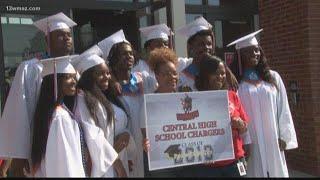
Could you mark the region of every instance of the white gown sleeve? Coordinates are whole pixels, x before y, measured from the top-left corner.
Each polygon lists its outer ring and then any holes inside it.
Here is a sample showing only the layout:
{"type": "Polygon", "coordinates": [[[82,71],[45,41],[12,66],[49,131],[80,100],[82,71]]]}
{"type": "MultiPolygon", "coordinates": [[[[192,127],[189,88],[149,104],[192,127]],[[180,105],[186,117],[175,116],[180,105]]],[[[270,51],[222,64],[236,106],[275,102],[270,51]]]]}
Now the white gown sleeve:
{"type": "Polygon", "coordinates": [[[109,169],[113,167],[113,162],[117,159],[118,155],[114,149],[112,144],[110,144],[106,138],[105,134],[102,129],[95,125],[94,121],[91,117],[83,96],[78,94],[77,99],[77,105],[75,114],[77,118],[81,120],[83,129],[84,130],[86,142],[89,150],[92,162],[92,168],[91,177],[101,177],[110,172],[109,169]]]}
{"type": "Polygon", "coordinates": [[[134,168],[135,165],[136,167],[137,161],[137,150],[135,142],[132,136],[133,135],[130,135],[129,142],[126,148],[125,148],[120,152],[119,152],[118,156],[122,163],[127,173],[128,176],[130,172],[129,169],[128,161],[130,160],[132,163],[134,168]]]}
{"type": "Polygon", "coordinates": [[[277,98],[277,110],[279,126],[280,130],[280,138],[286,142],[286,149],[293,149],[298,147],[298,144],[295,130],[289,105],[287,96],[286,89],[280,76],[277,72],[274,72],[274,76],[276,80],[279,91],[277,98]]]}
{"type": "Polygon", "coordinates": [[[62,110],[58,110],[55,116],[53,116],[52,122],[50,126],[47,143],[46,149],[45,160],[45,171],[46,177],[85,177],[82,161],[80,141],[80,133],[78,125],[71,119],[67,119],[67,117],[58,113],[62,110]]]}
{"type": "Polygon", "coordinates": [[[141,105],[140,106],[141,108],[139,109],[140,117],[140,122],[141,128],[145,128],[146,126],[145,118],[144,101],[144,94],[148,94],[152,93],[156,90],[158,85],[156,79],[151,76],[150,76],[146,73],[141,73],[142,75],[143,81],[144,93],[139,100],[140,100],[141,105]]]}
{"type": "Polygon", "coordinates": [[[143,89],[144,94],[147,94],[152,93],[156,90],[158,85],[157,81],[153,76],[148,73],[144,71],[142,72],[141,73],[143,81],[143,89]]]}
{"type": "Polygon", "coordinates": [[[137,151],[136,142],[134,140],[132,135],[130,133],[130,137],[129,142],[127,147],[128,155],[128,160],[132,160],[134,162],[136,161],[137,157],[136,149],[137,151]]]}
{"type": "Polygon", "coordinates": [[[141,72],[145,70],[146,70],[146,65],[147,65],[144,60],[140,59],[139,59],[138,63],[132,68],[132,72],[141,72]]]}
{"type": "MultiPolygon", "coordinates": [[[[34,92],[30,93],[27,90],[29,84],[40,81],[37,77],[33,77],[32,75],[37,75],[38,72],[31,72],[30,67],[37,59],[32,60],[26,61],[20,64],[18,67],[9,92],[0,122],[0,157],[5,158],[15,158],[28,159],[30,158],[31,144],[31,137],[32,119],[34,111],[36,104],[36,98],[29,98],[30,94],[37,94],[36,96],[37,98],[39,87],[33,87],[29,90],[34,92]]],[[[36,83],[40,86],[40,83],[36,83]]],[[[36,68],[32,70],[37,70],[36,68]]]]}
{"type": "Polygon", "coordinates": [[[186,58],[179,57],[178,60],[177,72],[181,73],[180,72],[182,71],[188,66],[192,63],[193,59],[194,58],[190,58],[184,57],[186,58]]]}
{"type": "Polygon", "coordinates": [[[111,144],[107,141],[104,135],[104,133],[102,129],[94,125],[84,121],[82,121],[82,123],[85,135],[86,141],[90,154],[92,162],[92,168],[91,177],[101,177],[108,172],[108,171],[112,166],[114,162],[118,157],[118,155],[111,144]]]}

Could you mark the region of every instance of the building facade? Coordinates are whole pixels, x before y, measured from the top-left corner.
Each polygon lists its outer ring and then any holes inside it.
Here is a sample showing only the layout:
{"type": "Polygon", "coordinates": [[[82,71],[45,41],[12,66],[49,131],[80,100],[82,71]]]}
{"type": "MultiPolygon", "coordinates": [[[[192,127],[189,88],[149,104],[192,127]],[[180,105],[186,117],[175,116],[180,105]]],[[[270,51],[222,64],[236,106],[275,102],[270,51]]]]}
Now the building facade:
{"type": "Polygon", "coordinates": [[[259,0],[259,12],[260,26],[265,30],[261,34],[261,43],[272,68],[279,72],[283,79],[287,90],[288,97],[297,135],[299,147],[286,153],[288,167],[297,170],[311,174],[316,176],[320,176],[320,94],[320,63],[319,59],[320,53],[320,1],[316,0],[307,0],[303,1],[297,0],[259,0]]]}
{"type": "MultiPolygon", "coordinates": [[[[138,28],[161,23],[165,23],[174,30],[193,20],[199,16],[203,16],[213,25],[216,41],[216,54],[229,63],[234,55],[233,47],[226,48],[227,44],[233,40],[261,28],[265,29],[261,35],[261,43],[270,61],[271,67],[279,72],[282,76],[286,85],[298,138],[299,145],[298,149],[287,152],[287,159],[289,168],[320,176],[320,160],[319,107],[320,89],[319,74],[319,62],[317,56],[319,52],[319,18],[320,2],[316,0],[284,0],[280,1],[276,0],[67,0],[18,0],[14,1],[6,0],[1,0],[0,57],[1,109],[2,109],[16,68],[23,60],[27,60],[33,57],[45,57],[47,48],[44,35],[31,24],[37,20],[62,11],[73,19],[78,25],[73,28],[74,51],[79,54],[91,46],[120,29],[124,30],[127,38],[138,52],[143,51],[144,38],[140,36],[138,28]]],[[[175,35],[174,40],[175,50],[179,56],[187,57],[186,40],[182,37],[175,35]]]]}

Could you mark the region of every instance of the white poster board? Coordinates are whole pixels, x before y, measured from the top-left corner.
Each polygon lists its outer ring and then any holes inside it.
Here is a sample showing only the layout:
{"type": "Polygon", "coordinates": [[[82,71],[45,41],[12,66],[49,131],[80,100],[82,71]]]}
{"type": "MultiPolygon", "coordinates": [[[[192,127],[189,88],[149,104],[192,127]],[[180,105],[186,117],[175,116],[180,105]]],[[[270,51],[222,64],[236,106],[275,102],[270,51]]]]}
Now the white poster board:
{"type": "Polygon", "coordinates": [[[228,105],[228,93],[225,89],[221,91],[210,91],[198,92],[154,94],[145,95],[145,99],[144,103],[146,122],[146,129],[147,137],[150,142],[150,149],[148,153],[149,170],[155,170],[176,167],[215,161],[234,159],[232,135],[228,105]]]}

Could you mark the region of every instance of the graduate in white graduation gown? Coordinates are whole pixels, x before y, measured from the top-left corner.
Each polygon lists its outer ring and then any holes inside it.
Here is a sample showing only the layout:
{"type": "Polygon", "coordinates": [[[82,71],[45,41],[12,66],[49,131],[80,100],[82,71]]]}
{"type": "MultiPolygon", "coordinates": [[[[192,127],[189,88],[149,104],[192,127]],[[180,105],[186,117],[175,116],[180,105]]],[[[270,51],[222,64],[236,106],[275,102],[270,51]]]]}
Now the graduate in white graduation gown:
{"type": "Polygon", "coordinates": [[[120,30],[97,44],[101,49],[105,55],[104,56],[108,62],[115,80],[115,81],[121,85],[121,91],[119,95],[123,104],[128,104],[125,106],[129,107],[129,115],[130,119],[128,120],[129,124],[128,127],[133,136],[137,146],[137,163],[133,165],[133,169],[128,176],[133,177],[143,177],[144,175],[143,155],[142,142],[143,139],[142,136],[141,128],[145,126],[144,121],[142,117],[143,111],[142,112],[143,94],[145,93],[154,91],[156,84],[155,80],[146,81],[147,78],[154,79],[145,72],[137,72],[131,73],[134,62],[133,50],[130,43],[125,39],[125,36],[122,30],[120,30]]]}
{"type": "Polygon", "coordinates": [[[47,150],[39,168],[34,175],[36,177],[103,177],[110,168],[117,157],[117,153],[114,151],[112,146],[105,140],[104,133],[98,128],[88,123],[78,121],[73,117],[71,112],[64,105],[56,109],[52,117],[46,148],[47,150]],[[86,175],[83,163],[83,153],[85,153],[90,156],[92,164],[91,165],[91,173],[86,175]],[[82,145],[83,141],[87,144],[88,152],[83,152],[82,145]],[[80,131],[79,126],[81,124],[83,132],[80,131]],[[82,135],[85,139],[80,140],[82,135]]]}
{"type": "MultiPolygon", "coordinates": [[[[142,35],[146,38],[146,43],[145,41],[144,46],[147,56],[146,58],[148,58],[149,54],[154,50],[158,48],[169,48],[169,37],[173,36],[173,32],[171,32],[171,29],[165,24],[157,24],[159,25],[155,25],[144,27],[139,29],[142,35]]],[[[132,72],[141,72],[145,71],[146,72],[151,76],[155,78],[154,72],[151,70],[147,62],[150,60],[146,59],[140,59],[136,65],[132,68],[132,72]]],[[[185,68],[192,63],[192,58],[178,58],[178,63],[177,68],[179,73],[180,72],[185,68]]]]}
{"type": "MultiPolygon", "coordinates": [[[[80,116],[83,121],[90,124],[90,125],[100,129],[100,131],[104,133],[104,137],[112,146],[114,143],[114,137],[126,131],[126,123],[127,117],[123,110],[114,105],[112,105],[114,109],[115,113],[115,117],[114,122],[116,124],[107,125],[105,119],[107,114],[101,104],[99,104],[97,112],[98,116],[99,124],[102,124],[102,129],[99,128],[91,117],[86,105],[83,93],[79,93],[77,99],[77,107],[76,114],[80,116]]],[[[118,157],[121,161],[123,165],[125,171],[128,176],[129,173],[129,166],[128,162],[129,160],[135,163],[136,159],[136,151],[135,153],[136,147],[135,142],[131,135],[128,144],[124,147],[122,151],[118,153],[118,157]]],[[[114,167],[110,166],[107,171],[103,175],[103,177],[118,177],[114,167]]]]}
{"type": "Polygon", "coordinates": [[[42,66],[38,59],[33,59],[26,61],[22,62],[18,67],[9,92],[2,116],[0,122],[0,158],[14,158],[29,159],[30,155],[31,146],[32,138],[31,140],[32,121],[36,103],[38,98],[41,82],[41,76],[42,66]]]}
{"type": "MultiPolygon", "coordinates": [[[[158,25],[146,26],[148,27],[143,27],[139,29],[142,35],[146,38],[146,43],[145,41],[144,46],[146,53],[147,58],[149,54],[149,53],[155,49],[158,48],[169,48],[169,42],[168,44],[169,39],[168,36],[172,35],[171,29],[165,24],[156,24],[158,25]]],[[[141,72],[145,71],[154,78],[154,73],[150,68],[147,62],[148,59],[140,59],[136,65],[132,68],[132,72],[141,72]]]]}
{"type": "MultiPolygon", "coordinates": [[[[133,165],[137,163],[137,154],[136,149],[137,151],[136,143],[129,129],[128,128],[128,117],[124,110],[116,105],[113,104],[113,108],[115,113],[115,129],[114,127],[116,139],[122,134],[124,133],[128,133],[130,137],[129,138],[129,142],[126,144],[124,144],[125,148],[121,147],[119,148],[123,148],[119,153],[119,158],[122,162],[126,171],[130,178],[131,164],[133,165]]],[[[120,142],[118,143],[122,143],[124,142],[120,142]]],[[[117,140],[120,141],[120,140],[121,139],[117,140]]],[[[122,144],[119,145],[122,146],[122,144]]]]}
{"type": "MultiPolygon", "coordinates": [[[[194,83],[195,78],[199,73],[199,67],[201,56],[207,53],[214,56],[215,50],[215,38],[212,29],[213,26],[207,21],[203,17],[199,17],[193,21],[188,24],[177,29],[176,33],[187,38],[187,46],[188,54],[189,58],[179,58],[179,63],[178,70],[179,74],[178,89],[179,92],[197,91],[194,83]],[[189,63],[190,59],[193,62],[189,63]],[[185,65],[180,65],[181,63],[185,65]],[[184,61],[186,63],[182,63],[184,61]]],[[[237,81],[230,69],[226,65],[227,80],[230,85],[232,89],[236,90],[238,85],[237,81]]]]}
{"type": "MultiPolygon", "coordinates": [[[[103,133],[103,137],[110,145],[110,149],[102,149],[99,151],[103,151],[107,153],[105,154],[109,154],[109,152],[116,152],[113,146],[114,142],[115,134],[114,129],[114,125],[113,123],[109,124],[107,124],[107,113],[105,109],[101,104],[102,103],[98,103],[96,112],[97,119],[98,117],[98,122],[96,123],[94,119],[92,117],[87,107],[87,105],[85,101],[85,96],[83,92],[79,92],[77,96],[77,105],[75,113],[77,117],[83,121],[83,123],[88,124],[93,128],[93,127],[102,133],[103,133]]],[[[108,167],[104,173],[102,173],[100,177],[126,177],[126,175],[124,176],[121,174],[117,174],[120,172],[117,172],[117,167],[115,167],[114,163],[111,163],[108,167]]],[[[123,170],[127,171],[129,168],[127,164],[128,159],[126,159],[126,161],[121,157],[125,156],[122,153],[118,154],[117,159],[123,160],[123,161],[122,165],[124,169],[123,170]]]]}
{"type": "Polygon", "coordinates": [[[238,92],[244,107],[252,122],[248,127],[248,131],[252,142],[250,146],[250,155],[248,161],[248,169],[247,171],[248,177],[287,177],[289,176],[285,158],[284,150],[297,148],[298,146],[295,130],[287,98],[286,89],[280,76],[277,72],[267,69],[269,68],[262,50],[254,36],[263,30],[259,30],[241,38],[229,44],[228,46],[235,44],[238,55],[238,61],[235,61],[237,76],[241,82],[239,88],[238,92]]]}
{"type": "Polygon", "coordinates": [[[142,144],[143,140],[142,128],[145,128],[144,114],[143,107],[143,102],[144,94],[154,92],[156,88],[157,81],[153,78],[148,75],[149,74],[136,72],[131,74],[130,78],[130,82],[134,82],[132,84],[128,83],[122,85],[122,92],[120,98],[121,102],[129,107],[129,112],[130,116],[128,128],[133,135],[137,148],[137,163],[133,165],[133,171],[129,173],[131,177],[143,177],[144,172],[143,157],[143,148],[142,144]],[[129,90],[134,89],[136,90],[129,90]]]}
{"type": "MultiPolygon", "coordinates": [[[[114,167],[110,167],[103,177],[126,177],[129,172],[127,149],[132,148],[131,152],[135,153],[135,144],[129,133],[125,133],[125,129],[127,122],[126,114],[118,109],[114,106],[113,107],[103,93],[109,89],[110,73],[109,69],[104,60],[96,54],[87,51],[72,61],[72,63],[81,75],[78,85],[80,92],[78,93],[77,100],[76,115],[83,121],[87,122],[100,129],[104,132],[105,138],[110,144],[116,147],[115,149],[120,153],[119,159],[121,160],[122,165],[118,166],[120,164],[115,164],[114,167]],[[115,145],[119,144],[117,137],[123,135],[129,135],[126,140],[120,142],[121,150],[115,145]],[[120,170],[125,170],[125,173],[120,170]]],[[[99,49],[96,45],[93,48],[99,49]]]]}
{"type": "Polygon", "coordinates": [[[72,58],[68,55],[67,57],[55,58],[42,61],[44,68],[42,72],[43,81],[41,87],[40,97],[36,108],[32,152],[32,166],[34,176],[39,177],[100,177],[104,175],[113,163],[117,157],[117,153],[114,151],[112,146],[108,143],[104,137],[104,133],[98,128],[80,120],[72,111],[74,104],[76,89],[76,71],[68,61],[72,58]],[[54,71],[57,73],[57,78],[55,78],[54,71]],[[54,68],[54,62],[56,62],[56,68],[54,68]],[[51,84],[55,84],[53,88],[51,84]]]}
{"type": "MultiPolygon", "coordinates": [[[[0,122],[0,157],[26,159],[30,159],[32,136],[33,119],[36,103],[38,99],[42,78],[40,74],[42,70],[42,66],[38,59],[35,58],[30,60],[22,62],[17,69],[9,93],[0,122]]],[[[48,41],[48,46],[50,50],[50,56],[53,57],[61,56],[70,54],[72,47],[72,37],[60,39],[55,37],[59,34],[70,34],[70,28],[77,24],[62,13],[59,13],[34,22],[34,25],[39,29],[45,33],[47,38],[55,38],[48,41]]],[[[18,169],[23,167],[14,167],[18,169]]],[[[19,166],[22,165],[18,163],[19,166]]]]}
{"type": "Polygon", "coordinates": [[[36,171],[34,175],[36,177],[86,177],[84,168],[82,163],[82,159],[80,137],[80,132],[78,124],[75,119],[72,118],[66,108],[58,107],[53,113],[47,140],[46,149],[45,155],[41,162],[41,164],[36,171]]]}
{"type": "Polygon", "coordinates": [[[263,81],[258,85],[254,85],[244,81],[240,83],[238,92],[242,102],[249,116],[252,120],[252,122],[249,126],[250,137],[252,142],[250,149],[251,154],[248,161],[248,177],[287,177],[289,176],[285,159],[284,150],[280,151],[278,140],[280,137],[286,144],[286,150],[297,148],[298,144],[297,143],[296,135],[287,98],[286,90],[279,74],[274,71],[270,71],[271,75],[275,78],[278,90],[275,87],[268,83],[263,81]]]}

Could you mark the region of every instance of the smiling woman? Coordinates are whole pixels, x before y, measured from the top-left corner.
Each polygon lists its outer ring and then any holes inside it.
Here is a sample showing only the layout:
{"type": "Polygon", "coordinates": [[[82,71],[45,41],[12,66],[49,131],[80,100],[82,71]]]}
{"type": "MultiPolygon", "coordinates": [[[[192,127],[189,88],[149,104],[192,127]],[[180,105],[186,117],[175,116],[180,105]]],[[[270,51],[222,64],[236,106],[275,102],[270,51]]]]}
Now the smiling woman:
{"type": "Polygon", "coordinates": [[[88,148],[86,144],[82,127],[78,121],[76,121],[72,112],[74,104],[74,96],[76,92],[76,72],[72,65],[69,62],[71,58],[70,56],[66,56],[50,59],[42,60],[43,70],[41,74],[43,78],[39,98],[34,117],[34,127],[31,156],[32,164],[31,175],[38,177],[84,177],[90,175],[91,167],[91,162],[88,148]],[[57,84],[53,83],[57,80],[57,84]],[[57,92],[57,96],[53,95],[57,92]]]}
{"type": "Polygon", "coordinates": [[[276,71],[271,70],[267,62],[267,59],[255,36],[262,31],[262,29],[255,32],[251,33],[232,42],[227,46],[234,45],[238,54],[238,59],[233,62],[235,73],[240,83],[238,93],[249,115],[253,122],[249,126],[249,134],[252,141],[249,147],[252,155],[248,159],[248,168],[247,172],[249,177],[289,177],[288,171],[285,158],[284,150],[294,149],[298,147],[297,139],[295,130],[288,101],[285,87],[281,77],[276,71]]]}
{"type": "Polygon", "coordinates": [[[161,49],[156,49],[152,51],[151,52],[148,61],[151,70],[155,72],[155,76],[157,80],[158,84],[158,89],[155,91],[158,93],[166,93],[175,92],[177,88],[178,76],[177,70],[176,68],[178,61],[176,54],[170,49],[166,48],[159,48],[161,49]]]}
{"type": "MultiPolygon", "coordinates": [[[[240,163],[243,164],[245,152],[243,148],[243,140],[240,135],[247,131],[247,126],[249,119],[246,113],[243,108],[238,96],[237,96],[236,92],[229,90],[228,93],[228,105],[231,121],[231,123],[234,151],[235,158],[231,160],[220,161],[203,166],[203,165],[196,166],[197,170],[198,170],[197,175],[200,177],[215,177],[219,176],[226,177],[239,177],[243,175],[237,170],[240,163]]],[[[196,78],[195,81],[196,88],[200,91],[204,91],[221,90],[227,89],[228,85],[226,79],[226,70],[225,66],[223,62],[220,58],[207,54],[202,57],[200,65],[199,74],[196,78]]],[[[224,133],[224,129],[219,129],[215,132],[207,132],[210,133],[224,133]]]]}
{"type": "MultiPolygon", "coordinates": [[[[149,58],[147,61],[151,69],[155,74],[156,79],[158,83],[158,88],[152,93],[169,93],[176,92],[177,88],[178,78],[178,74],[177,70],[178,60],[177,56],[174,51],[168,48],[157,48],[150,52],[149,58]]],[[[177,177],[179,170],[176,168],[172,168],[170,169],[166,169],[151,171],[147,169],[145,171],[147,177],[177,177]]],[[[160,141],[174,139],[184,139],[184,134],[182,133],[174,134],[176,133],[168,133],[157,136],[158,140],[160,141]]],[[[148,138],[144,138],[143,143],[144,152],[148,152],[150,148],[150,143],[148,138]]],[[[164,127],[164,131],[168,132],[172,130],[172,128],[177,128],[179,127],[164,127]]],[[[145,154],[145,165],[148,166],[148,159],[146,153],[145,154]]],[[[188,129],[193,127],[186,127],[181,126],[178,128],[188,129]]]]}
{"type": "Polygon", "coordinates": [[[144,177],[143,166],[143,153],[142,146],[138,144],[142,141],[143,135],[141,130],[145,127],[145,123],[142,118],[143,112],[142,104],[143,102],[143,93],[154,92],[155,86],[156,84],[154,79],[144,72],[131,72],[133,65],[135,59],[132,46],[126,39],[123,30],[119,30],[119,31],[110,36],[98,43],[98,45],[101,49],[104,54],[104,58],[109,62],[109,66],[111,70],[113,76],[112,80],[116,82],[118,89],[119,90],[115,93],[117,97],[125,106],[128,117],[128,128],[133,137],[134,140],[137,144],[137,150],[135,151],[137,155],[136,162],[132,167],[132,171],[129,173],[129,177],[144,177]]]}
{"type": "MultiPolygon", "coordinates": [[[[77,104],[75,112],[75,115],[79,117],[84,121],[103,131],[105,141],[115,148],[99,150],[107,153],[111,153],[117,151],[118,153],[128,145],[129,138],[125,138],[125,140],[117,140],[117,138],[129,135],[127,132],[118,132],[117,129],[121,129],[123,127],[118,127],[118,122],[122,120],[118,117],[121,117],[116,109],[104,94],[110,91],[109,82],[111,80],[111,76],[109,68],[103,59],[97,55],[84,52],[73,63],[78,71],[81,75],[78,85],[80,91],[77,95],[77,104]],[[119,144],[123,145],[121,149],[116,146],[119,144]]],[[[118,159],[113,162],[109,162],[111,167],[107,166],[106,172],[103,172],[103,177],[128,177],[128,172],[124,171],[130,168],[127,166],[128,158],[122,161],[118,159]]],[[[102,165],[104,161],[103,158],[99,158],[102,165]]],[[[121,123],[126,125],[126,122],[121,123]]],[[[127,156],[126,152],[125,150],[125,155],[127,156]]]]}

